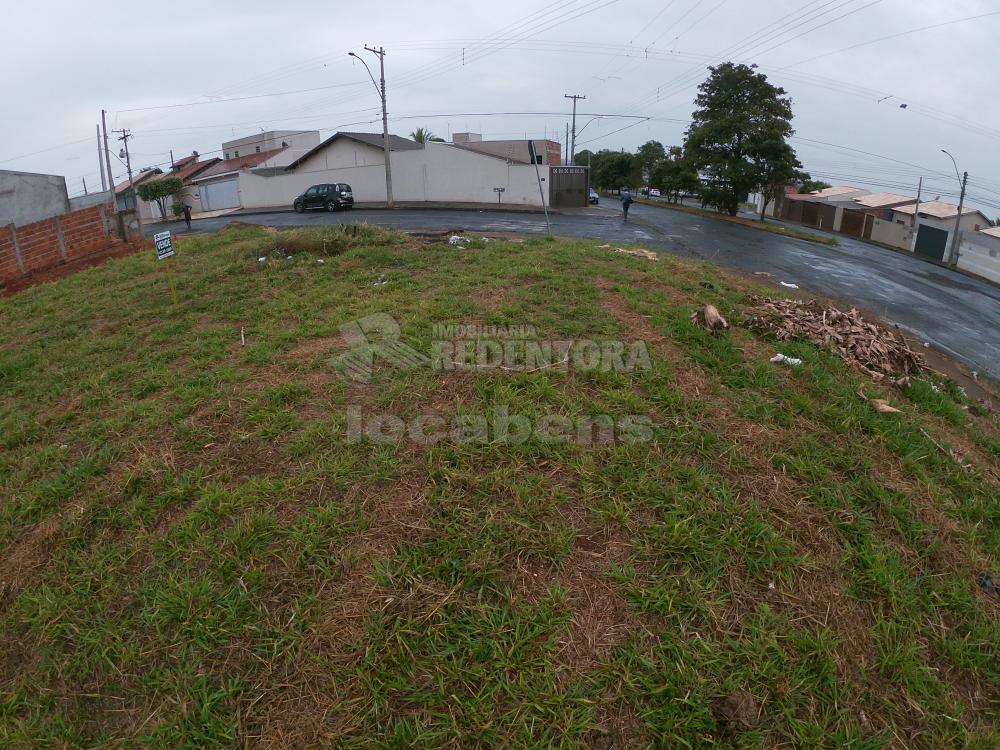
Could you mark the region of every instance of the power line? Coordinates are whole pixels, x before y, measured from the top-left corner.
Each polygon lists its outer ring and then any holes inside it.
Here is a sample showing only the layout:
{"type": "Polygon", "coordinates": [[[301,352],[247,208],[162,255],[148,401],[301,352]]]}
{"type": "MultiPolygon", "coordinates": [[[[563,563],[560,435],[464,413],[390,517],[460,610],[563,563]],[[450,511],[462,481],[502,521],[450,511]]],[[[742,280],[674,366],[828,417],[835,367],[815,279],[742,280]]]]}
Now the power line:
{"type": "Polygon", "coordinates": [[[936,29],[956,24],[985,18],[1000,15],[1000,10],[988,13],[956,19],[944,22],[920,27],[880,37],[867,41],[841,48],[799,61],[794,65],[801,65],[838,54],[874,44],[924,31],[936,29]]]}

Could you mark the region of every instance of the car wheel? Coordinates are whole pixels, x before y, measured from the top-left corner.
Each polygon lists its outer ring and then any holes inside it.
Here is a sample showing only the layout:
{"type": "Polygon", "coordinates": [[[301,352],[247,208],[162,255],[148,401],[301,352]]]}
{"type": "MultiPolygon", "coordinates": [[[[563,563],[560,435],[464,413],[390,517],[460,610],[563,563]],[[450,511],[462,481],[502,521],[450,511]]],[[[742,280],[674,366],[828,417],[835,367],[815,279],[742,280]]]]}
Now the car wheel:
{"type": "Polygon", "coordinates": [[[336,202],[331,200],[326,203],[326,210],[329,212],[333,212],[337,211],[337,206],[336,202]]]}
{"type": "Polygon", "coordinates": [[[295,203],[293,206],[295,212],[298,213],[302,213],[304,212],[304,208],[303,204],[299,203],[295,203]]]}

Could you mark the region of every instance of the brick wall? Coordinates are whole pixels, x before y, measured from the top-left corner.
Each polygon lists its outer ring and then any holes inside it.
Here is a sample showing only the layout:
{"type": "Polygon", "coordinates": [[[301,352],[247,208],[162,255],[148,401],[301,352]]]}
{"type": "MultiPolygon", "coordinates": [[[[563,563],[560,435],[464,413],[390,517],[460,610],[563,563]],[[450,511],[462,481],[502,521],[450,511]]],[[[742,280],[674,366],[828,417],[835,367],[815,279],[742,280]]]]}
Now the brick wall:
{"type": "Polygon", "coordinates": [[[122,241],[113,228],[113,222],[105,219],[113,216],[110,206],[94,206],[26,225],[0,227],[0,285],[71,260],[115,249],[121,246],[122,241]]]}

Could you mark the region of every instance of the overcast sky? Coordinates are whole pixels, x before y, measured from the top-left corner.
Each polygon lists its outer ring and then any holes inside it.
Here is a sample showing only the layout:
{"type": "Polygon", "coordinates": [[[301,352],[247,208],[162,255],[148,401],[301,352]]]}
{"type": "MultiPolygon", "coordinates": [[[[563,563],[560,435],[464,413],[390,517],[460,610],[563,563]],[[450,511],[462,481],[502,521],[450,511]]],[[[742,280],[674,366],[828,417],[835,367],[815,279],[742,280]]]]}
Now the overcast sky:
{"type": "MultiPolygon", "coordinates": [[[[365,56],[377,76],[377,61],[362,46],[385,44],[391,132],[406,135],[421,125],[442,136],[469,130],[490,138],[548,137],[563,141],[570,103],[563,95],[580,93],[578,149],[633,148],[650,139],[680,145],[698,83],[705,77],[707,65],[730,59],[755,64],[794,98],[797,151],[807,170],[828,182],[914,194],[919,175],[925,176],[925,198],[957,199],[958,185],[946,148],[970,174],[970,203],[1000,217],[1000,97],[995,96],[1000,70],[1000,6],[992,0],[654,0],[508,0],[504,2],[275,3],[271,0],[214,0],[210,3],[154,4],[107,0],[98,6],[73,0],[6,4],[4,44],[0,47],[0,90],[7,115],[0,120],[0,168],[66,175],[71,195],[100,186],[95,129],[102,107],[109,112],[109,128],[130,128],[133,166],[169,165],[169,153],[216,155],[222,141],[267,129],[380,130],[377,95],[364,68],[346,55],[352,49],[365,56]],[[863,44],[887,36],[983,14],[994,15],[863,44]]],[[[113,159],[116,180],[125,168],[113,159]]]]}

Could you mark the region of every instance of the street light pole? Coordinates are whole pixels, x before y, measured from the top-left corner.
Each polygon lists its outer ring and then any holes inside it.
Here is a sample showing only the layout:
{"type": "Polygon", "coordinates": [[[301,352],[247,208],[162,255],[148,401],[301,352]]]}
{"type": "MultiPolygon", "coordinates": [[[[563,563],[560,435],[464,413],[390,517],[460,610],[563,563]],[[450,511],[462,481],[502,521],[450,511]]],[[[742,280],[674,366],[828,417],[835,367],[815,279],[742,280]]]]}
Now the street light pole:
{"type": "Polygon", "coordinates": [[[960,175],[956,160],[953,155],[946,150],[941,151],[950,157],[955,168],[956,176],[959,180],[961,186],[960,199],[955,229],[953,233],[951,245],[948,260],[948,265],[953,268],[957,266],[959,254],[959,238],[968,178],[968,171],[960,175]]]}
{"type": "Polygon", "coordinates": [[[368,73],[380,96],[382,107],[384,159],[386,178],[386,208],[394,208],[394,203],[392,189],[390,145],[387,118],[386,87],[385,83],[384,62],[385,50],[381,46],[377,49],[365,45],[364,49],[378,56],[380,61],[380,84],[376,83],[373,75],[365,60],[352,51],[348,55],[361,61],[368,73]]]}

